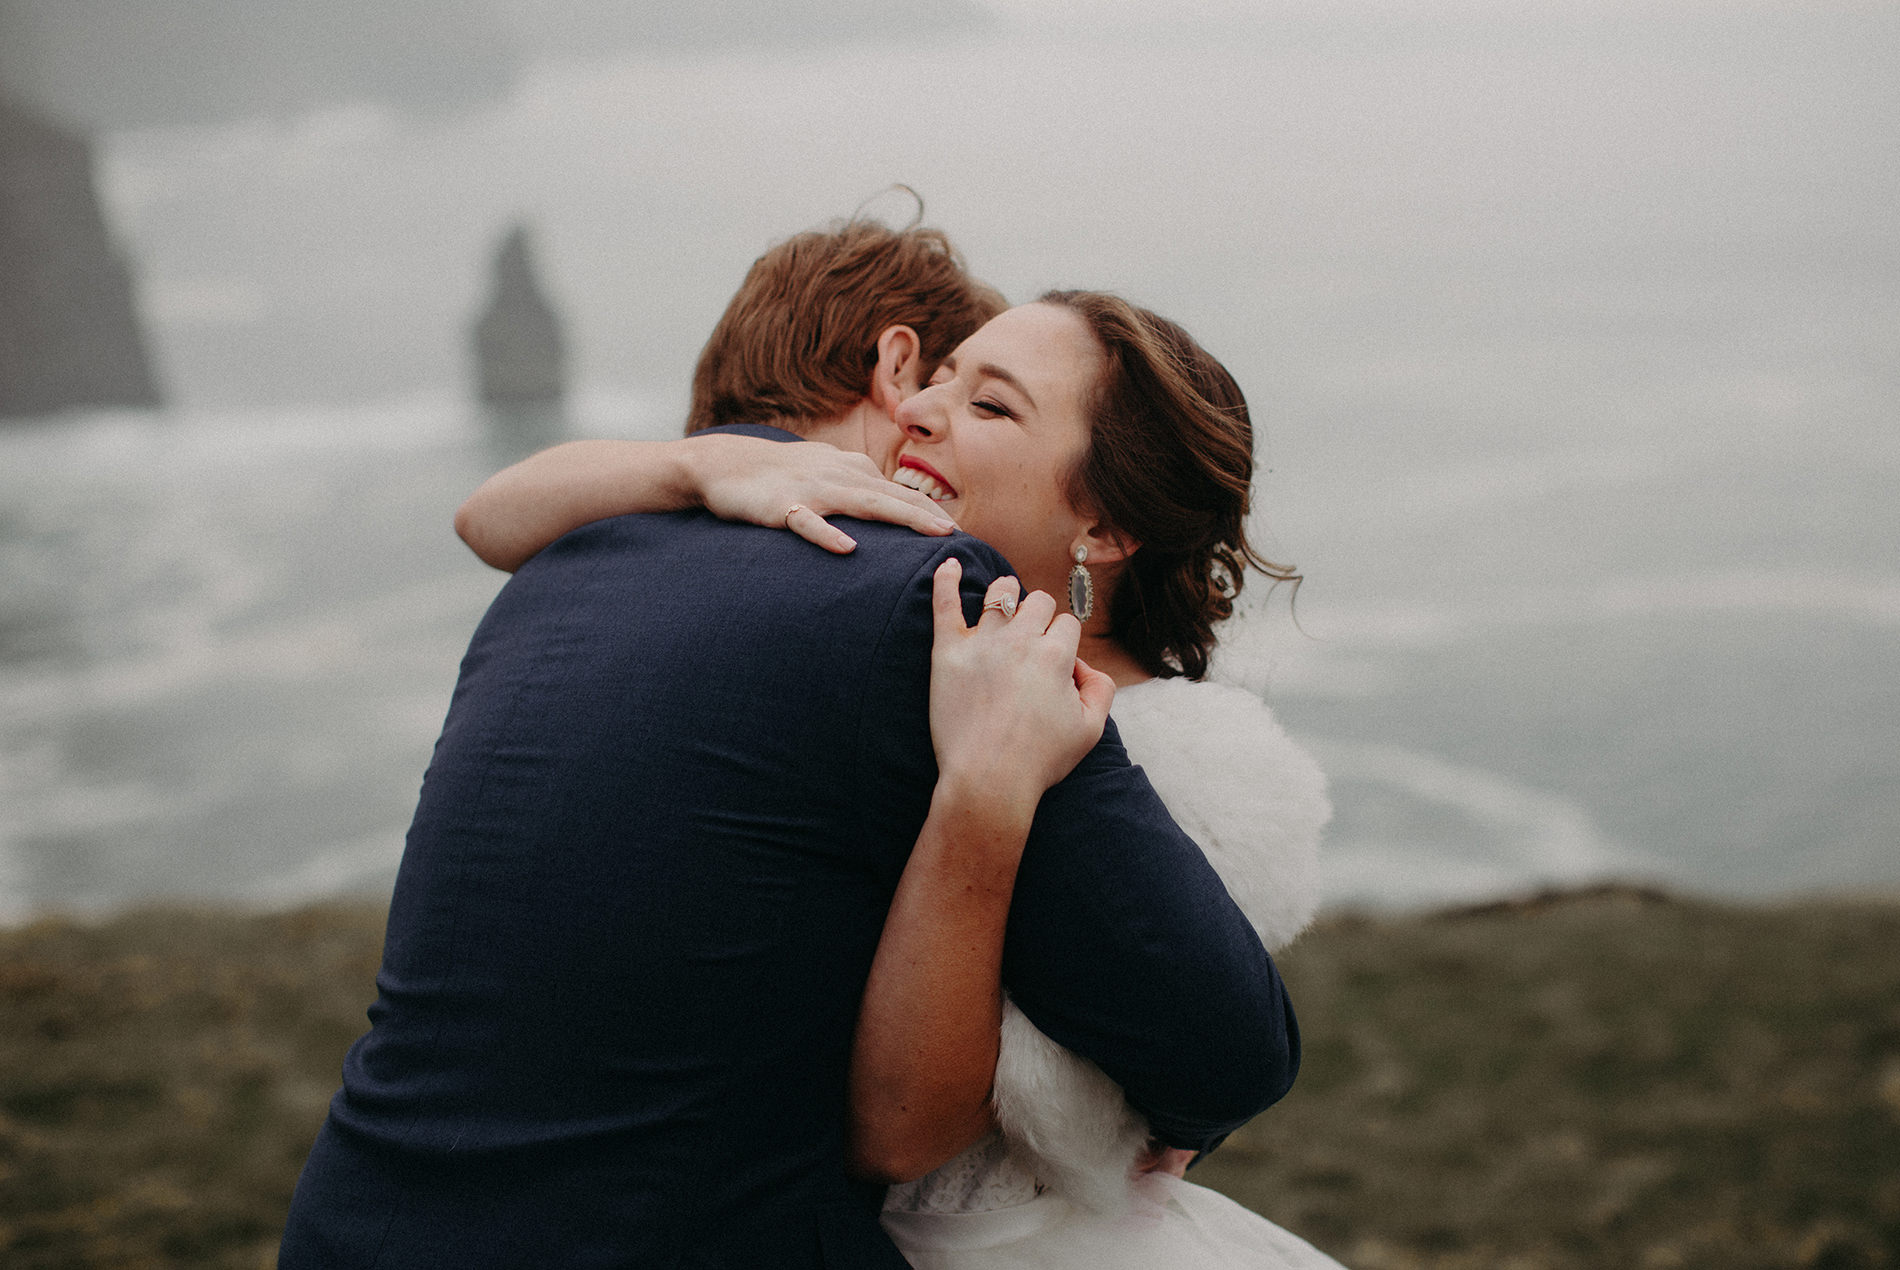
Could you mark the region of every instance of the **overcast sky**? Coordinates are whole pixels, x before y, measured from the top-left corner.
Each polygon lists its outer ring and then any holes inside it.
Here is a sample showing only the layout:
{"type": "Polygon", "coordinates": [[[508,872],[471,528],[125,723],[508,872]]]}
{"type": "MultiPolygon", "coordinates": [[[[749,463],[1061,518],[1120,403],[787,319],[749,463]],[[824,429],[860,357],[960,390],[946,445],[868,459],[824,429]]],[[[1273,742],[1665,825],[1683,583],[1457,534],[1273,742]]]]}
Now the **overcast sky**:
{"type": "Polygon", "coordinates": [[[631,49],[653,53],[730,46],[792,48],[850,43],[913,44],[975,35],[1003,24],[1028,31],[1108,34],[1140,29],[1160,38],[1190,38],[1197,33],[1271,30],[1282,39],[1368,39],[1432,30],[1472,37],[1551,39],[1616,24],[1805,24],[1845,13],[1892,14],[1885,0],[1559,0],[1169,0],[889,0],[166,0],[0,0],[0,80],[78,123],[111,128],[212,122],[258,114],[282,115],[341,101],[374,99],[420,109],[453,108],[496,97],[518,81],[526,65],[543,57],[596,56],[631,49]]]}
{"type": "Polygon", "coordinates": [[[508,0],[46,0],[0,0],[0,82],[63,117],[100,128],[212,123],[259,114],[280,116],[338,102],[372,99],[430,111],[460,107],[502,95],[536,59],[637,49],[653,53],[733,45],[792,47],[852,40],[905,40],[981,29],[995,19],[977,0],[508,0]]]}
{"type": "Polygon", "coordinates": [[[1524,384],[1527,364],[1603,356],[1608,332],[1643,357],[1660,331],[1679,364],[1701,348],[1784,347],[1810,307],[1880,339],[1895,262],[1890,220],[1900,127],[1891,65],[1900,53],[1900,5],[1845,0],[1187,0],[1163,8],[1136,0],[752,0],[666,5],[607,0],[169,0],[0,0],[0,67],[24,68],[115,128],[101,139],[98,166],[112,224],[130,250],[172,399],[183,404],[362,399],[459,385],[462,324],[478,304],[491,247],[514,217],[534,221],[539,261],[572,326],[582,382],[674,391],[742,266],[773,238],[845,213],[894,180],[918,186],[979,271],[1019,298],[1053,284],[1117,285],[1205,330],[1261,382],[1387,384],[1398,401],[1457,361],[1488,385],[1524,384]],[[1320,358],[1290,380],[1288,358],[1320,358]]]}

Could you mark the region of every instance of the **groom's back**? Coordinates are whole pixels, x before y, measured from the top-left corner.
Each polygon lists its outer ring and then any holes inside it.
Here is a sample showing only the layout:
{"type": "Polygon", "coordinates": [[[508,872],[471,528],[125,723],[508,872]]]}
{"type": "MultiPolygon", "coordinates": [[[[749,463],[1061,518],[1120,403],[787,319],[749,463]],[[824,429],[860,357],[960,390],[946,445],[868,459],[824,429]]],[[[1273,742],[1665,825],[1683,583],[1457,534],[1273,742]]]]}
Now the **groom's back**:
{"type": "Polygon", "coordinates": [[[902,1263],[876,1231],[874,1189],[848,1185],[841,1172],[844,1077],[857,1002],[896,875],[927,809],[932,773],[926,721],[929,571],[946,544],[865,525],[857,555],[831,558],[792,536],[683,515],[620,518],[576,531],[532,561],[505,587],[475,637],[423,791],[395,894],[372,1031],[351,1051],[341,1092],[298,1191],[283,1265],[794,1265],[902,1263]]]}

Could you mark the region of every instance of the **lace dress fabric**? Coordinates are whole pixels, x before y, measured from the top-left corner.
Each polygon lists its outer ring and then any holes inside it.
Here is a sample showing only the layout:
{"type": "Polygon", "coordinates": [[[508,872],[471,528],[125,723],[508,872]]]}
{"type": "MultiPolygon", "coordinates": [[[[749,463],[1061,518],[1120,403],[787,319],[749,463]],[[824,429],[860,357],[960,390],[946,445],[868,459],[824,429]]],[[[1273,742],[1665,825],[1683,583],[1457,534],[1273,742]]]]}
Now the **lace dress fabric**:
{"type": "Polygon", "coordinates": [[[889,1188],[884,1205],[885,1212],[952,1214],[993,1211],[1023,1205],[1035,1199],[1042,1189],[1028,1169],[1017,1159],[1000,1133],[993,1131],[958,1156],[922,1178],[889,1188]]]}

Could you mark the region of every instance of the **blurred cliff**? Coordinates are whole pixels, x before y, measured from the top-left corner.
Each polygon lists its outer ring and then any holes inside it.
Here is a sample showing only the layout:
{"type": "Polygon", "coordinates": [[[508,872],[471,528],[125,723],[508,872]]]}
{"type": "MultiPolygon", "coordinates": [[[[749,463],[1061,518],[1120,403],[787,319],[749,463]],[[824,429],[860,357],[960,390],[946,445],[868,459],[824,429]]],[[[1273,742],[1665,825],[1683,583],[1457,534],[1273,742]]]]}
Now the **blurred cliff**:
{"type": "Polygon", "coordinates": [[[489,298],[470,331],[478,400],[481,404],[491,453],[497,463],[507,463],[562,440],[567,430],[563,402],[568,386],[568,345],[559,316],[535,269],[527,226],[517,223],[507,231],[493,257],[489,298]]]}
{"type": "Polygon", "coordinates": [[[91,148],[85,138],[7,100],[8,83],[0,78],[0,417],[30,416],[78,406],[156,407],[159,395],[138,320],[130,272],[109,235],[94,185],[91,148]]]}
{"type": "Polygon", "coordinates": [[[493,407],[559,402],[565,391],[565,347],[559,319],[536,275],[531,256],[527,228],[517,223],[505,236],[494,257],[490,297],[472,332],[479,400],[493,407]]]}

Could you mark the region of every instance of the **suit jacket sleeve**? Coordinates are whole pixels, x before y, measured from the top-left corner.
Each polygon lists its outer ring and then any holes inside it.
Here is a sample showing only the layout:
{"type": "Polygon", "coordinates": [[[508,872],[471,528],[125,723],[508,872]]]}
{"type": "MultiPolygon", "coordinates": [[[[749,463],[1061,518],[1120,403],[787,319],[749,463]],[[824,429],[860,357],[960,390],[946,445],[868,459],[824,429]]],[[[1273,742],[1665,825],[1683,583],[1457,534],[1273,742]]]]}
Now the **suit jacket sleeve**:
{"type": "MultiPolygon", "coordinates": [[[[1049,1037],[1098,1064],[1168,1144],[1204,1151],[1284,1094],[1297,1071],[1299,1047],[1295,1018],[1272,960],[1198,848],[1175,824],[1139,769],[1131,766],[1111,722],[1101,743],[1041,802],[1019,872],[1004,951],[1003,979],[1019,1009],[1049,1037]]],[[[988,582],[1004,570],[1002,559],[981,543],[958,534],[933,551],[903,589],[866,676],[867,703],[857,751],[867,785],[863,829],[869,837],[915,835],[936,778],[927,725],[931,572],[947,553],[963,558],[965,614],[973,621],[988,582]]]]}

